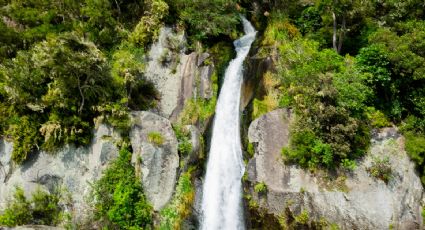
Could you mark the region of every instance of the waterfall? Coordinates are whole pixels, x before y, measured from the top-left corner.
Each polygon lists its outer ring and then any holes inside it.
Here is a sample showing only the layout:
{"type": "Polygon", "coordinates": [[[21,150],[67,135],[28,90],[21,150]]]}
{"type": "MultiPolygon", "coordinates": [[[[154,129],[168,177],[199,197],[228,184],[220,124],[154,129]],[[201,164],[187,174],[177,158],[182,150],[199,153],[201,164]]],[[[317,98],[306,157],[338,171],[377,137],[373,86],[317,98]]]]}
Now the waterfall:
{"type": "Polygon", "coordinates": [[[215,230],[220,229],[231,230],[244,229],[243,213],[241,200],[242,188],[241,179],[244,172],[244,166],[242,156],[240,133],[240,102],[241,86],[243,78],[243,63],[255,38],[256,32],[248,20],[242,17],[243,24],[245,35],[234,42],[235,49],[237,53],[236,58],[232,60],[226,70],[224,80],[216,107],[214,124],[207,168],[203,189],[202,206],[202,230],[215,230]]]}

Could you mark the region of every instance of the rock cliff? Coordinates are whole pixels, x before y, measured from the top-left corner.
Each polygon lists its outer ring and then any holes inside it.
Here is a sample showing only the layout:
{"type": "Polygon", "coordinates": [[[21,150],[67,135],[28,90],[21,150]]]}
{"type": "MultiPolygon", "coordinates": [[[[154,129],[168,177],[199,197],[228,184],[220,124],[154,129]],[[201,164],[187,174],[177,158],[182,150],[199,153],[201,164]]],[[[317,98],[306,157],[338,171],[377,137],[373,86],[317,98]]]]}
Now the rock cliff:
{"type": "Polygon", "coordinates": [[[338,172],[338,177],[332,173],[318,172],[313,173],[293,165],[286,164],[282,161],[281,148],[288,145],[291,114],[288,110],[280,109],[268,113],[253,121],[249,128],[248,137],[250,142],[254,145],[255,155],[249,162],[247,168],[248,175],[246,190],[251,213],[251,228],[268,225],[272,228],[282,225],[291,226],[297,228],[316,228],[320,226],[338,226],[342,229],[422,229],[421,203],[423,196],[423,190],[420,180],[415,172],[414,164],[409,159],[404,149],[404,139],[395,128],[386,128],[374,131],[369,154],[357,162],[357,168],[351,172],[338,172]],[[388,183],[371,176],[368,170],[375,159],[388,157],[392,175],[388,183]],[[254,188],[260,183],[266,187],[266,191],[260,192],[254,188]],[[260,216],[268,218],[270,220],[261,220],[260,216]]]}

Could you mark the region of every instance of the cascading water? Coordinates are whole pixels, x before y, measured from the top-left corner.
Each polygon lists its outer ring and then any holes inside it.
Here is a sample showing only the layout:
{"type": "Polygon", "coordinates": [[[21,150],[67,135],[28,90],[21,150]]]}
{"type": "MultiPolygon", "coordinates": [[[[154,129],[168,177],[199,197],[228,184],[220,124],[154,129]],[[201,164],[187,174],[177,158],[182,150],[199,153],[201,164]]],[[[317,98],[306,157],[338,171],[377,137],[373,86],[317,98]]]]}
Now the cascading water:
{"type": "Polygon", "coordinates": [[[234,44],[237,54],[236,58],[231,61],[226,71],[223,85],[217,103],[208,163],[203,189],[202,206],[202,230],[216,230],[220,229],[231,230],[244,229],[243,214],[241,199],[241,181],[244,171],[242,156],[239,121],[240,117],[240,99],[241,87],[243,76],[243,62],[246,57],[255,38],[256,32],[250,22],[244,18],[242,18],[245,35],[234,42],[234,44]]]}

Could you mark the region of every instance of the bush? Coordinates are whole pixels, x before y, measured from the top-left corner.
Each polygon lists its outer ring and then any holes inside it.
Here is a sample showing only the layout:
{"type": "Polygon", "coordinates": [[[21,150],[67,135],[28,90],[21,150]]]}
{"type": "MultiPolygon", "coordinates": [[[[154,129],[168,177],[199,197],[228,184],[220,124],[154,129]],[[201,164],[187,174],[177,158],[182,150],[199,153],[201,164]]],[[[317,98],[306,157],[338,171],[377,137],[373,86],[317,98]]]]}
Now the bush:
{"type": "Polygon", "coordinates": [[[16,146],[14,160],[18,163],[22,163],[35,147],[41,146],[45,150],[51,151],[67,143],[74,143],[78,145],[88,144],[91,138],[93,118],[100,114],[93,110],[93,107],[106,102],[115,100],[112,89],[113,85],[106,60],[102,52],[92,43],[85,40],[76,33],[68,33],[57,36],[53,36],[42,42],[37,44],[30,51],[19,52],[16,58],[5,63],[5,78],[4,87],[7,100],[3,102],[5,106],[13,108],[15,119],[11,119],[8,124],[16,146]],[[40,134],[44,137],[44,141],[37,139],[40,134]]]}
{"type": "Polygon", "coordinates": [[[145,11],[146,13],[140,20],[133,32],[130,35],[129,40],[135,44],[139,45],[143,47],[147,46],[151,42],[156,39],[159,34],[159,30],[161,26],[162,20],[168,13],[169,7],[165,1],[161,0],[148,0],[144,2],[149,9],[145,11]]]}
{"type": "Polygon", "coordinates": [[[225,35],[230,36],[239,23],[239,17],[236,6],[237,1],[233,0],[199,0],[195,1],[179,0],[169,0],[168,2],[176,12],[178,18],[185,24],[190,36],[194,37],[196,40],[200,40],[213,37],[216,37],[220,35],[225,35]]]}
{"type": "Polygon", "coordinates": [[[3,225],[11,227],[13,226],[22,225],[29,223],[32,219],[32,216],[30,211],[31,207],[31,203],[27,200],[22,189],[22,188],[17,187],[12,202],[7,204],[7,208],[6,209],[2,215],[0,215],[0,225],[3,225]]]}
{"type": "Polygon", "coordinates": [[[59,193],[50,194],[46,192],[39,189],[34,192],[31,199],[29,200],[25,197],[24,192],[21,188],[17,187],[14,195],[14,199],[8,204],[6,209],[2,215],[0,215],[0,225],[3,225],[11,227],[13,226],[31,224],[43,225],[47,225],[54,226],[60,223],[63,211],[59,204],[60,199],[61,197],[59,193]]]}
{"type": "Polygon", "coordinates": [[[147,228],[152,226],[152,207],[147,201],[143,193],[142,185],[139,178],[136,177],[134,166],[131,163],[131,153],[128,149],[122,148],[117,159],[113,161],[103,173],[102,177],[94,183],[92,188],[91,203],[94,209],[94,217],[102,228],[115,229],[134,229],[147,228]]]}
{"type": "Polygon", "coordinates": [[[178,151],[181,157],[191,153],[192,151],[191,133],[185,128],[187,127],[182,127],[179,125],[173,125],[173,127],[176,137],[178,141],[178,151]]]}
{"type": "MultiPolygon", "coordinates": [[[[285,160],[313,169],[319,167],[333,168],[339,166],[344,159],[353,160],[365,154],[369,141],[369,127],[366,115],[366,104],[369,98],[370,90],[363,82],[364,75],[355,64],[354,59],[348,56],[344,58],[340,56],[333,50],[328,49],[320,50],[317,42],[300,37],[297,31],[293,29],[289,21],[279,14],[276,18],[271,17],[268,27],[265,32],[264,44],[276,46],[279,57],[276,61],[276,75],[279,79],[277,86],[271,87],[278,91],[279,99],[279,106],[291,107],[295,117],[290,128],[290,142],[288,147],[282,150],[282,154],[285,160]]],[[[255,106],[265,110],[264,106],[255,106]]],[[[254,106],[258,104],[254,99],[254,106]]]]}
{"type": "Polygon", "coordinates": [[[26,116],[22,116],[24,117],[17,118],[16,123],[10,125],[9,129],[7,133],[13,137],[13,146],[14,146],[12,154],[12,160],[19,164],[23,163],[27,158],[29,154],[35,150],[37,145],[40,141],[40,137],[38,133],[38,126],[37,122],[32,119],[33,118],[26,116]]]}
{"type": "Polygon", "coordinates": [[[377,157],[374,157],[372,163],[372,164],[367,170],[372,176],[385,182],[386,184],[391,179],[392,175],[392,171],[388,156],[382,159],[377,157]]]}
{"type": "Polygon", "coordinates": [[[409,131],[404,133],[405,139],[405,145],[406,151],[412,160],[415,162],[421,178],[422,183],[425,184],[425,137],[424,135],[420,133],[416,133],[412,131],[409,131]]]}
{"type": "Polygon", "coordinates": [[[299,224],[308,224],[309,219],[309,215],[307,211],[305,210],[303,210],[299,215],[295,217],[295,222],[299,224]]]}
{"type": "Polygon", "coordinates": [[[191,169],[187,172],[182,174],[179,179],[177,186],[175,195],[169,205],[162,210],[160,214],[161,216],[161,223],[159,229],[164,230],[181,229],[181,225],[184,219],[189,216],[192,210],[192,205],[194,200],[195,194],[195,190],[193,184],[191,180],[191,169]]]}
{"type": "Polygon", "coordinates": [[[254,187],[254,191],[260,194],[263,194],[267,192],[267,186],[264,182],[261,182],[257,183],[254,187]]]}

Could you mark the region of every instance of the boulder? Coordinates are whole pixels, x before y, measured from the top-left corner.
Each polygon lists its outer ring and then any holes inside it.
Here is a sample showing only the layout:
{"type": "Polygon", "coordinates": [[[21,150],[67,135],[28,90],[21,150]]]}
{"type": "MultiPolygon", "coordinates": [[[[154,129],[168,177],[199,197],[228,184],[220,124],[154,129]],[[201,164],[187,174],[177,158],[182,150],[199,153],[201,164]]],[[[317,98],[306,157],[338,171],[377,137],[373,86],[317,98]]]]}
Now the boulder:
{"type": "Polygon", "coordinates": [[[174,32],[172,28],[168,27],[163,27],[160,31],[158,40],[151,47],[147,59],[147,64],[145,72],[145,76],[147,80],[151,81],[160,94],[161,99],[158,105],[158,113],[162,116],[168,118],[172,121],[176,121],[184,107],[185,102],[190,98],[201,97],[207,99],[212,98],[212,83],[211,78],[213,67],[212,65],[205,65],[205,60],[209,57],[209,53],[199,53],[193,52],[189,54],[185,54],[185,49],[186,39],[183,32],[178,33],[174,32]]]}
{"type": "Polygon", "coordinates": [[[144,111],[140,112],[131,112],[132,122],[132,126],[130,134],[130,138],[133,150],[133,156],[132,161],[136,166],[136,170],[141,174],[141,178],[145,193],[148,199],[153,206],[154,210],[159,211],[169,202],[173,194],[177,176],[177,172],[179,165],[179,157],[177,147],[178,145],[177,140],[169,120],[153,113],[144,111]],[[160,141],[151,141],[150,135],[159,135],[160,141]]]}
{"type": "Polygon", "coordinates": [[[281,148],[288,145],[289,137],[289,127],[291,119],[291,113],[287,110],[279,109],[266,114],[251,123],[248,134],[249,140],[254,146],[255,154],[248,164],[247,169],[248,174],[247,191],[252,198],[251,202],[258,205],[258,210],[264,210],[263,216],[273,216],[277,221],[282,216],[290,214],[292,218],[300,215],[303,211],[308,213],[309,222],[306,226],[312,227],[314,221],[332,223],[337,225],[342,229],[386,229],[390,228],[399,229],[422,229],[421,205],[423,194],[423,189],[419,178],[415,172],[415,167],[408,157],[404,149],[404,138],[398,133],[396,128],[385,128],[374,132],[369,153],[362,159],[357,162],[358,166],[355,170],[349,173],[334,175],[326,173],[312,173],[297,166],[283,164],[281,156],[281,148]],[[392,176],[388,183],[373,177],[367,172],[375,158],[383,159],[387,157],[392,171],[392,176]],[[267,192],[262,193],[256,192],[254,188],[257,183],[265,183],[267,192]]]}
{"type": "MultiPolygon", "coordinates": [[[[35,190],[40,189],[51,192],[59,188],[63,188],[71,195],[72,201],[69,209],[73,211],[73,216],[77,219],[84,217],[88,207],[86,203],[85,198],[91,190],[89,182],[92,182],[100,178],[102,172],[106,167],[108,162],[118,156],[118,148],[114,145],[113,140],[120,137],[111,128],[105,125],[100,125],[95,131],[94,137],[91,145],[84,147],[76,147],[72,145],[67,145],[54,154],[48,153],[42,151],[34,154],[26,161],[22,165],[18,166],[13,170],[6,170],[7,174],[0,182],[0,210],[5,208],[7,200],[11,198],[15,190],[15,186],[21,186],[28,198],[35,190]]],[[[11,168],[13,164],[10,159],[12,150],[11,143],[3,140],[0,149],[0,160],[4,168],[11,168]]]]}

